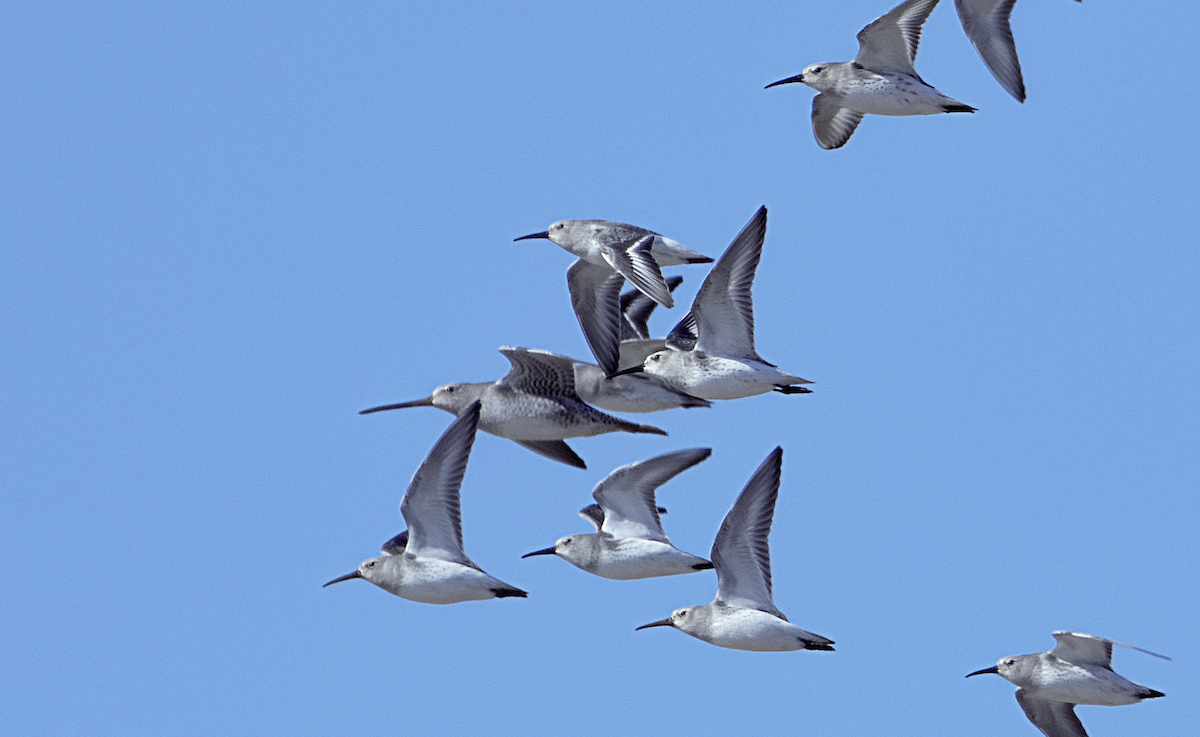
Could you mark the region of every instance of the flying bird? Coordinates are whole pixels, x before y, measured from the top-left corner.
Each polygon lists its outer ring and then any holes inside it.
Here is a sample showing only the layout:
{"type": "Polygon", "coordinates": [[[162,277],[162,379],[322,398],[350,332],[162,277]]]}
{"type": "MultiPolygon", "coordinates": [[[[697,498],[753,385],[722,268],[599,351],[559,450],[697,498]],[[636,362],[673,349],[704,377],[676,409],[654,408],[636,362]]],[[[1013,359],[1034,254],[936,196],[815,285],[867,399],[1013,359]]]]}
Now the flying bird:
{"type": "Polygon", "coordinates": [[[708,605],[687,607],[675,610],[668,618],[639,626],[638,630],[660,626],[668,626],[720,647],[752,651],[833,650],[833,641],[792,624],[774,604],[768,539],[780,482],[782,448],[776,447],[758,468],[725,517],[711,551],[711,558],[717,574],[718,586],[715,600],[708,605]]]}
{"type": "Polygon", "coordinates": [[[1001,658],[995,666],[970,673],[967,677],[983,674],[997,674],[1017,686],[1016,697],[1029,720],[1048,737],[1088,737],[1074,710],[1074,705],[1122,705],[1138,703],[1145,699],[1163,697],[1163,693],[1135,683],[1115,673],[1111,668],[1112,646],[1117,645],[1169,660],[1166,656],[1111,640],[1077,632],[1055,631],[1056,646],[1047,652],[1001,658]]]}
{"type": "Polygon", "coordinates": [[[975,112],[975,108],[943,94],[923,81],[915,70],[914,64],[923,24],[939,0],[907,0],[861,30],[858,35],[860,50],[853,61],[810,64],[798,75],[770,83],[767,88],[789,83],[801,82],[820,92],[813,100],[812,121],[815,136],[822,149],[837,149],[847,142],[865,114],[901,116],[959,112],[975,112]]]}
{"type": "Polygon", "coordinates": [[[812,382],[783,371],[762,359],[755,350],[753,309],[751,291],[756,270],[760,260],[767,225],[767,210],[762,206],[735,238],[708,275],[695,298],[690,311],[667,338],[668,349],[649,354],[641,364],[613,373],[618,376],[644,371],[691,395],[705,399],[732,399],[764,393],[772,390],[787,394],[811,392],[797,385],[812,382]]]}
{"type": "Polygon", "coordinates": [[[328,582],[324,586],[356,578],[361,578],[399,597],[423,603],[444,604],[483,599],[527,596],[526,592],[504,583],[486,573],[466,555],[463,545],[460,511],[460,490],[480,415],[481,404],[477,399],[463,411],[437,441],[414,475],[399,507],[409,528],[385,543],[380,550],[384,555],[363,561],[355,571],[328,582]]]}
{"type": "Polygon", "coordinates": [[[563,440],[567,438],[591,436],[617,431],[666,435],[665,431],[653,426],[634,423],[603,413],[582,401],[576,392],[573,359],[543,350],[506,346],[498,350],[510,360],[511,370],[503,377],[495,382],[454,383],[437,386],[429,397],[362,410],[359,414],[430,405],[457,415],[477,399],[482,403],[478,429],[497,436],[510,439],[528,449],[554,460],[579,468],[587,468],[584,462],[563,440]]]}
{"type": "Polygon", "coordinates": [[[660,266],[712,262],[709,258],[669,238],[637,226],[605,220],[562,220],[554,223],[545,231],[519,237],[513,240],[546,238],[579,258],[567,271],[568,286],[574,311],[596,361],[608,374],[617,370],[622,320],[619,292],[626,278],[638,289],[657,303],[669,308],[674,304],[670,289],[662,276],[660,266]]]}
{"type": "Polygon", "coordinates": [[[592,495],[597,503],[584,508],[579,514],[596,526],[597,533],[563,536],[551,547],[526,554],[523,558],[542,555],[556,555],[585,571],[610,579],[627,580],[683,574],[714,568],[711,562],[675,548],[663,530],[655,497],[657,488],[687,469],[707,459],[712,449],[699,448],[668,453],[617,468],[596,485],[592,495]]]}

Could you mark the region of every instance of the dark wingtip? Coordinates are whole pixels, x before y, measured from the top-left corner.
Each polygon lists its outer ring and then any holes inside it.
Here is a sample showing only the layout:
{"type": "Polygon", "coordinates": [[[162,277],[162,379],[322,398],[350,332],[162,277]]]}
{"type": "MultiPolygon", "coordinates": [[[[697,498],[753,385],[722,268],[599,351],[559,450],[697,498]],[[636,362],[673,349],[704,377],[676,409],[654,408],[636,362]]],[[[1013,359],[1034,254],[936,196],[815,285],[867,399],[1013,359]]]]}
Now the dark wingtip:
{"type": "Polygon", "coordinates": [[[1165,696],[1165,694],[1156,690],[1152,689],[1148,689],[1150,693],[1147,695],[1142,696],[1143,699],[1163,697],[1165,696]]]}
{"type": "Polygon", "coordinates": [[[808,650],[829,651],[835,651],[831,644],[823,643],[819,643],[808,641],[803,641],[804,649],[808,650]]]}
{"type": "Polygon", "coordinates": [[[944,112],[951,113],[958,112],[969,113],[973,113],[977,111],[977,109],[968,105],[962,104],[957,105],[944,105],[944,112]]]}
{"type": "Polygon", "coordinates": [[[689,258],[686,262],[690,264],[709,263],[714,262],[713,258],[704,256],[700,257],[689,258]]]}
{"type": "Polygon", "coordinates": [[[695,570],[706,570],[715,568],[714,564],[706,561],[706,562],[696,564],[691,567],[695,570]]]}
{"type": "Polygon", "coordinates": [[[524,591],[519,589],[508,587],[490,589],[496,598],[516,597],[521,598],[527,598],[528,594],[524,591]]]}
{"type": "Polygon", "coordinates": [[[652,434],[667,436],[667,432],[659,428],[648,425],[636,425],[635,433],[652,434]]]}

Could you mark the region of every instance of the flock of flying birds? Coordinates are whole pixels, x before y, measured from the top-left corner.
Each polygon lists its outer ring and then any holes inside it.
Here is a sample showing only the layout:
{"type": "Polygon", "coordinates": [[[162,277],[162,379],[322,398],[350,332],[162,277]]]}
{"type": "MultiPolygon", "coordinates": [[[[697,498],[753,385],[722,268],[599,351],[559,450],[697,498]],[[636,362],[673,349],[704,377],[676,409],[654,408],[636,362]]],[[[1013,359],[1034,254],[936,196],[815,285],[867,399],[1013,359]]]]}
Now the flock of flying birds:
{"type": "MultiPolygon", "coordinates": [[[[680,277],[664,278],[660,267],[714,261],[672,239],[640,227],[604,220],[563,220],[516,240],[547,239],[578,257],[566,274],[571,303],[596,364],[529,347],[501,347],[512,369],[496,382],[442,384],[426,398],[367,409],[361,413],[430,405],[457,416],[416,471],[400,505],[408,529],[383,544],[380,556],[363,561],[356,570],[324,585],[359,577],[397,596],[434,605],[528,594],[487,574],[464,553],[459,492],[477,429],[508,439],[543,456],[581,469],[587,466],[564,440],[619,431],[666,435],[660,428],[619,419],[600,410],[638,413],[693,407],[775,391],[784,394],[809,393],[808,381],[766,362],[755,350],[751,288],[765,238],[768,211],[760,207],[712,267],[686,315],[665,338],[650,338],[646,321],[657,304],[670,309],[680,277]],[[621,294],[627,280],[634,288],[621,294]]],[[[553,546],[523,556],[555,555],[592,574],[620,581],[716,570],[717,594],[710,604],[685,607],[636,629],[667,626],[720,647],[754,651],[833,650],[833,641],[792,624],[773,602],[768,538],[779,488],[783,450],[777,446],[754,472],[722,522],[708,560],[675,548],[663,530],[655,492],[661,485],[710,456],[711,448],[682,449],[619,467],[602,480],[593,491],[595,502],[579,512],[597,531],[561,537],[553,546]]],[[[909,115],[975,111],[923,82],[912,67],[923,24],[939,0],[908,0],[859,31],[860,50],[853,62],[812,64],[801,73],[768,86],[800,81],[818,90],[811,118],[818,143],[827,150],[845,145],[864,114],[909,115]]],[[[1028,719],[1048,737],[1087,737],[1073,707],[1077,704],[1122,705],[1165,695],[1125,679],[1110,669],[1113,644],[1165,658],[1140,648],[1078,632],[1055,631],[1056,646],[1047,652],[1001,658],[996,665],[968,675],[996,673],[1019,687],[1015,694],[1028,719]]],[[[1026,95],[1008,19],[1016,0],[955,0],[962,25],[994,76],[1020,102],[1026,95]]]]}

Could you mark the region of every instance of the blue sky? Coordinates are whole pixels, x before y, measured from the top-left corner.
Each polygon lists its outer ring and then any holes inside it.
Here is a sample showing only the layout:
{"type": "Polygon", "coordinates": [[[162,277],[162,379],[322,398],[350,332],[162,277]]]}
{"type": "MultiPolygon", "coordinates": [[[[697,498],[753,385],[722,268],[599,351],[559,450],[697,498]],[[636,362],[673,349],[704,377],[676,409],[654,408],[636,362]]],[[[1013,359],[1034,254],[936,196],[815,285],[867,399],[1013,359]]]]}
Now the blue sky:
{"type": "MultiPolygon", "coordinates": [[[[636,733],[1035,735],[1002,679],[962,679],[1004,655],[1048,650],[1055,628],[1105,635],[1175,657],[1173,663],[1119,651],[1116,670],[1169,696],[1137,707],[1078,709],[1092,736],[1188,733],[1197,722],[1198,415],[1197,92],[1190,53],[1200,11],[1187,3],[1024,0],[1013,15],[1029,102],[1016,104],[987,73],[944,0],[926,24],[917,71],[978,114],[866,119],[844,149],[823,152],[811,137],[808,87],[762,88],[815,62],[852,59],[857,31],[892,5],[856,0],[837,3],[407,3],[11,4],[0,10],[3,180],[0,364],[4,395],[0,704],[12,734],[636,733]],[[498,379],[509,367],[496,347],[521,344],[587,358],[563,278],[572,257],[546,241],[511,241],[561,218],[605,218],[650,227],[715,258],[761,204],[771,213],[755,294],[758,348],[766,359],[815,382],[813,395],[770,395],[634,418],[667,429],[669,437],[619,434],[572,441],[589,470],[555,464],[491,435],[478,438],[462,490],[466,550],[485,569],[531,597],[435,607],[401,600],[359,581],[321,589],[403,528],[397,505],[413,471],[452,418],[431,408],[358,417],[364,407],[424,396],[438,383],[498,379]],[[557,559],[518,557],[588,526],[575,516],[599,478],[621,464],[684,447],[713,447],[713,457],[659,490],[667,531],[680,548],[705,556],[726,509],[774,446],[784,446],[783,480],[772,537],[776,603],[796,624],[836,640],[837,652],[752,653],[723,650],[668,630],[633,628],[714,596],[712,573],[627,583],[594,578],[557,559]]],[[[656,313],[650,325],[661,335],[681,316],[707,269],[685,266],[676,311],[656,313]]]]}

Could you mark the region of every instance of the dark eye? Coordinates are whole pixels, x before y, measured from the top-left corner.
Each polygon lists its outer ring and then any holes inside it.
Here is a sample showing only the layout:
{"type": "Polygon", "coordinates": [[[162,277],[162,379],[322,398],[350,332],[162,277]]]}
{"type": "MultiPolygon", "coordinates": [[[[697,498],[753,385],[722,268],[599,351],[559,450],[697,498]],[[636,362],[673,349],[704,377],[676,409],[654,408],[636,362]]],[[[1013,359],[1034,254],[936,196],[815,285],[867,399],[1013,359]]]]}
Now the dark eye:
{"type": "Polygon", "coordinates": [[[651,360],[656,361],[658,361],[661,357],[657,354],[655,354],[651,356],[651,360]]]}
{"type": "Polygon", "coordinates": [[[1009,666],[1013,665],[1015,661],[1012,659],[1008,659],[1004,661],[1005,665],[1009,666]]]}
{"type": "Polygon", "coordinates": [[[454,387],[450,386],[452,387],[447,387],[445,391],[449,393],[451,393],[454,391],[454,387]]]}
{"type": "Polygon", "coordinates": [[[376,565],[376,561],[371,561],[367,563],[367,568],[372,568],[376,565]]]}
{"type": "Polygon", "coordinates": [[[813,74],[818,74],[822,72],[823,68],[824,67],[818,66],[813,69],[813,74]]]}

